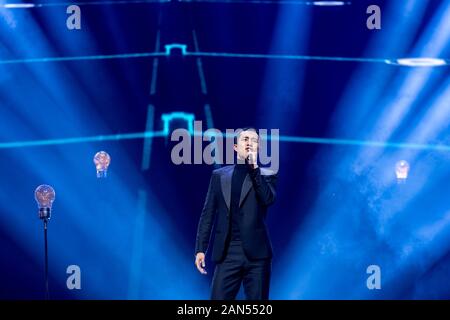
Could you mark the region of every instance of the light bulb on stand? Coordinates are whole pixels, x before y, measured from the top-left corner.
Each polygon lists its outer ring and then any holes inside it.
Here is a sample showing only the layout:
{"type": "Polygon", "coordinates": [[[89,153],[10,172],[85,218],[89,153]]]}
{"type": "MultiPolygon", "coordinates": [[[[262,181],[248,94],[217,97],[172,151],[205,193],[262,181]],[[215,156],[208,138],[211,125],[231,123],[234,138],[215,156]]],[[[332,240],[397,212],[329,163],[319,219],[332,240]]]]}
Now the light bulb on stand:
{"type": "Polygon", "coordinates": [[[35,191],[35,199],[38,205],[39,211],[39,217],[40,219],[49,220],[51,216],[51,210],[53,202],[55,199],[55,193],[54,189],[50,186],[45,184],[37,187],[35,191]]]}
{"type": "Polygon", "coordinates": [[[397,182],[400,183],[405,183],[409,173],[410,166],[408,162],[404,160],[401,160],[396,163],[396,169],[395,167],[396,172],[397,182]]]}
{"type": "Polygon", "coordinates": [[[48,252],[47,227],[48,221],[51,217],[51,213],[52,205],[55,199],[55,190],[51,186],[43,184],[37,187],[35,191],[35,199],[38,205],[39,211],[39,218],[43,220],[44,226],[44,237],[45,259],[45,299],[47,300],[49,299],[48,262],[48,252]]]}
{"type": "Polygon", "coordinates": [[[95,154],[93,160],[96,167],[97,174],[97,178],[106,178],[107,176],[107,172],[109,164],[110,166],[111,159],[108,153],[104,151],[100,151],[95,154]]]}

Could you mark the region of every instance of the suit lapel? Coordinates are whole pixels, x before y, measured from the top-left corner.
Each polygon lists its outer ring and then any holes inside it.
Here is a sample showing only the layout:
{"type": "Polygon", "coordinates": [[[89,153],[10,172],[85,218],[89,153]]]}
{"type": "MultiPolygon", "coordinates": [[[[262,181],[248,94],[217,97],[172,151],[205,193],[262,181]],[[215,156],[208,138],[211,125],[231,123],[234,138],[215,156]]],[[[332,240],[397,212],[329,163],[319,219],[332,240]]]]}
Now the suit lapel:
{"type": "MultiPolygon", "coordinates": [[[[221,182],[222,192],[228,209],[230,209],[231,201],[231,197],[232,177],[234,169],[234,166],[230,166],[229,169],[224,172],[224,173],[221,177],[221,182]]],[[[248,173],[245,178],[242,186],[239,204],[239,208],[241,206],[247,195],[251,189],[252,187],[252,182],[250,177],[248,173]]]]}
{"type": "Polygon", "coordinates": [[[221,182],[222,192],[228,209],[230,209],[231,197],[231,189],[232,175],[234,170],[234,166],[230,166],[228,170],[227,169],[221,177],[221,182]]]}
{"type": "Polygon", "coordinates": [[[249,174],[247,174],[244,180],[242,187],[240,199],[239,203],[239,207],[241,206],[245,198],[250,190],[252,186],[251,178],[250,178],[249,174]]]}

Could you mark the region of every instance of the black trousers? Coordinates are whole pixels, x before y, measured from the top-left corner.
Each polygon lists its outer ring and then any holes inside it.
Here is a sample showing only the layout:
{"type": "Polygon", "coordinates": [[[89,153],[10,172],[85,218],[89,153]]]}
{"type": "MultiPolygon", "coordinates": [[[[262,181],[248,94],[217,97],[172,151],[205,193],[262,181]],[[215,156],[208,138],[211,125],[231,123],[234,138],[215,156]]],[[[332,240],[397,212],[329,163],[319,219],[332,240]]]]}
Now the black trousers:
{"type": "Polygon", "coordinates": [[[243,250],[241,241],[229,241],[228,248],[224,260],[216,265],[212,282],[211,299],[216,300],[234,300],[242,283],[244,288],[244,292],[247,300],[267,300],[269,296],[269,289],[271,270],[271,259],[248,260],[243,250]]]}

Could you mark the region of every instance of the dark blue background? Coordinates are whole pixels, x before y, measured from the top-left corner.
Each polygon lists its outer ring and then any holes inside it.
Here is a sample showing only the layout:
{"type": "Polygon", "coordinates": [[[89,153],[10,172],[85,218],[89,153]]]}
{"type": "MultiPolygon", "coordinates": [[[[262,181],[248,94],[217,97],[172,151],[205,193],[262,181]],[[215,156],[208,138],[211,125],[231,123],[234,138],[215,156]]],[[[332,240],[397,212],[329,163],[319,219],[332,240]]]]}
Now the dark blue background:
{"type": "Polygon", "coordinates": [[[281,142],[278,200],[270,210],[267,222],[275,251],[271,291],[272,299],[441,299],[450,298],[450,209],[449,205],[450,149],[436,150],[435,145],[449,145],[449,68],[408,68],[377,62],[220,57],[201,56],[207,93],[202,92],[196,56],[158,56],[155,93],[150,92],[154,61],[152,57],[68,61],[30,62],[28,58],[108,55],[164,51],[164,44],[185,43],[189,52],[195,52],[194,30],[202,53],[280,54],[333,57],[391,59],[413,56],[449,57],[450,1],[357,1],[341,7],[316,7],[303,4],[209,3],[150,3],[81,5],[82,30],[66,29],[66,5],[55,5],[13,10],[0,7],[0,216],[0,297],[4,299],[43,299],[43,232],[33,193],[38,184],[51,184],[57,192],[49,228],[50,288],[54,299],[207,299],[214,265],[207,260],[208,277],[201,276],[193,266],[196,229],[213,165],[173,165],[169,156],[173,143],[166,137],[153,137],[149,170],[141,170],[144,139],[67,143],[58,143],[55,139],[145,132],[149,104],[154,106],[153,131],[163,130],[162,115],[177,111],[191,113],[206,126],[205,103],[210,105],[214,127],[222,130],[250,125],[259,128],[280,128],[280,135],[329,139],[324,143],[281,142]],[[92,158],[98,150],[106,150],[113,158],[106,181],[97,180],[92,158]],[[382,30],[368,30],[366,8],[373,3],[381,6],[382,30]],[[81,267],[81,290],[66,289],[66,267],[75,264],[81,267]],[[407,184],[397,185],[395,178],[395,163],[403,158],[412,165],[407,184]],[[366,285],[368,265],[381,266],[381,290],[369,290],[366,285]],[[422,144],[420,149],[388,144],[393,142],[422,144]],[[364,146],[364,141],[382,141],[385,147],[364,146]],[[49,141],[49,145],[29,146],[26,141],[49,141]],[[335,139],[346,139],[359,142],[339,144],[335,139]],[[3,62],[15,59],[26,59],[12,63],[3,62]]]}

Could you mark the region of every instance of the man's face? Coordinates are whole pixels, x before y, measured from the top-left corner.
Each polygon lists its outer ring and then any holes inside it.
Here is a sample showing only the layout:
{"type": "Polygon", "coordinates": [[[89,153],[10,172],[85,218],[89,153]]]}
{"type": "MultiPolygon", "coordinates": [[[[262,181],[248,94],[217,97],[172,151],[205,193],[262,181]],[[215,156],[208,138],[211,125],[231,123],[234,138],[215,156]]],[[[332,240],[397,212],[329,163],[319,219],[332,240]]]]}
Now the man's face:
{"type": "Polygon", "coordinates": [[[238,135],[237,140],[237,144],[234,145],[234,149],[237,153],[238,154],[238,158],[242,159],[246,159],[248,157],[249,153],[257,153],[258,151],[259,136],[258,135],[254,130],[245,130],[247,131],[243,131],[238,135]]]}

